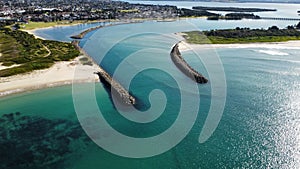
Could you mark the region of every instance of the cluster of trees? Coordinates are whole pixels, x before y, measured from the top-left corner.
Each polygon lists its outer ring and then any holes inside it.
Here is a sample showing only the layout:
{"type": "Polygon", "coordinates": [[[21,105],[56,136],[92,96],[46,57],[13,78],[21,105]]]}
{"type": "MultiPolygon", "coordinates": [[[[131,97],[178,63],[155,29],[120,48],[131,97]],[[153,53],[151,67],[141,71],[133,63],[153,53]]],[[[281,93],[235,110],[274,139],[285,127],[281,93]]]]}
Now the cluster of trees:
{"type": "Polygon", "coordinates": [[[234,20],[249,19],[260,19],[260,16],[252,14],[253,13],[229,13],[224,16],[219,15],[217,16],[210,16],[206,19],[211,20],[217,20],[221,19],[230,20],[234,20]]]}
{"type": "Polygon", "coordinates": [[[296,25],[296,29],[300,29],[300,22],[296,25]]]}
{"type": "Polygon", "coordinates": [[[179,8],[178,14],[182,17],[187,17],[196,16],[194,17],[203,16],[209,16],[211,17],[213,16],[217,17],[221,15],[213,13],[212,13],[205,10],[195,10],[183,8],[181,8],[180,10],[179,8]]]}
{"type": "Polygon", "coordinates": [[[299,31],[293,28],[295,27],[291,27],[288,29],[279,29],[277,26],[273,26],[267,29],[259,29],[241,28],[237,27],[236,29],[216,30],[205,31],[204,34],[207,36],[215,36],[227,38],[242,38],[255,37],[274,36],[300,36],[300,31],[299,31]]]}
{"type": "Polygon", "coordinates": [[[0,63],[5,66],[8,66],[17,64],[18,66],[0,70],[0,77],[4,77],[13,75],[23,73],[29,72],[35,70],[48,68],[52,66],[56,61],[67,61],[76,57],[79,55],[79,51],[70,43],[61,42],[45,40],[37,39],[32,35],[25,32],[16,30],[14,31],[7,28],[0,28],[0,41],[1,47],[0,52],[3,54],[0,58],[0,63]]]}
{"type": "Polygon", "coordinates": [[[0,28],[3,27],[14,24],[15,22],[15,20],[0,20],[0,28]]]}
{"type": "Polygon", "coordinates": [[[225,15],[225,19],[227,19],[240,20],[245,18],[246,19],[259,19],[261,18],[257,15],[255,15],[251,13],[230,13],[225,15]]]}

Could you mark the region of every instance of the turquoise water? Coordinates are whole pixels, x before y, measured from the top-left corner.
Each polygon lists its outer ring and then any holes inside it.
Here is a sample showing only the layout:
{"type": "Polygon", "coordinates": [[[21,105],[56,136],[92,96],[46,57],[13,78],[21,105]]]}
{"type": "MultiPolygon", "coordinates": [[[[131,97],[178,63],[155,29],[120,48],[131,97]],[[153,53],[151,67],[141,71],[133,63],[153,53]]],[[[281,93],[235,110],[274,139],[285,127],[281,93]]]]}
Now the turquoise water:
{"type": "MultiPolygon", "coordinates": [[[[100,83],[92,84],[78,84],[33,91],[0,98],[0,111],[1,115],[0,132],[1,139],[0,146],[0,168],[63,168],[78,169],[119,168],[258,168],[299,168],[300,164],[299,152],[300,126],[299,120],[300,104],[300,47],[263,47],[202,49],[182,52],[183,56],[191,66],[212,80],[213,76],[221,79],[222,73],[215,71],[220,67],[214,62],[206,62],[214,56],[218,56],[224,68],[227,92],[225,108],[220,122],[210,138],[204,143],[198,143],[199,136],[208,114],[212,99],[222,99],[211,94],[212,90],[212,84],[198,85],[194,88],[195,83],[181,74],[171,61],[169,54],[172,45],[178,41],[172,33],[183,31],[199,29],[211,29],[241,25],[256,27],[267,27],[273,23],[248,21],[232,22],[208,22],[204,20],[191,19],[182,21],[167,23],[151,21],[139,24],[122,25],[100,29],[89,34],[81,44],[90,55],[122,84],[131,83],[128,90],[140,99],[136,108],[143,111],[165,101],[164,97],[156,97],[153,103],[149,97],[150,92],[154,89],[159,89],[163,91],[167,100],[166,107],[159,118],[149,123],[137,123],[129,120],[116,110],[107,91],[100,83]],[[96,145],[85,133],[78,122],[77,113],[86,113],[85,122],[89,124],[93,131],[99,131],[94,126],[96,122],[94,117],[88,117],[90,107],[94,106],[87,94],[91,91],[96,95],[95,100],[105,119],[115,130],[129,136],[139,138],[152,137],[167,130],[174,122],[178,116],[181,102],[180,94],[187,94],[187,109],[185,113],[191,113],[195,107],[199,106],[198,116],[194,119],[195,123],[188,134],[178,145],[164,153],[153,157],[138,159],[128,158],[115,155],[96,145]],[[76,112],[74,106],[76,99],[75,95],[81,99],[80,105],[88,112],[76,112]],[[130,75],[135,72],[139,72],[132,80],[130,75]],[[200,98],[200,103],[195,106],[195,102],[200,98]]],[[[110,137],[110,132],[104,129],[101,134],[94,133],[93,138],[105,138],[110,137]]],[[[56,38],[56,28],[45,30],[45,34],[50,37],[56,38]]],[[[145,145],[145,148],[153,149],[162,145],[145,145]]],[[[192,121],[184,120],[181,127],[188,125],[192,121]]],[[[282,21],[275,24],[283,26],[288,23],[282,21]]],[[[70,27],[65,33],[70,34],[74,27],[70,27]]],[[[217,89],[223,87],[216,84],[217,89]]],[[[125,111],[125,115],[132,113],[125,111]]],[[[151,113],[144,116],[150,117],[151,113]]]]}

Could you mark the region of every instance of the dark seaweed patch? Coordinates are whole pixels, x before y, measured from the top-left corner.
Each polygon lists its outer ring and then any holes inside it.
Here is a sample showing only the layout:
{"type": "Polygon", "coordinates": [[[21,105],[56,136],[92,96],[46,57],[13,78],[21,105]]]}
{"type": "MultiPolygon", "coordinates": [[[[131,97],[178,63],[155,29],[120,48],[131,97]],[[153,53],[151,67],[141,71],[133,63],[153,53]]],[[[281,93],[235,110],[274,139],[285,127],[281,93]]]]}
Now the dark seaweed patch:
{"type": "Polygon", "coordinates": [[[82,149],[82,147],[76,147],[74,150],[74,142],[78,142],[84,143],[83,146],[87,146],[87,144],[91,143],[87,137],[79,124],[71,121],[59,119],[55,120],[50,120],[45,118],[34,116],[24,116],[19,112],[15,113],[5,114],[0,118],[0,168],[21,169],[54,168],[58,169],[65,168],[65,162],[69,159],[74,160],[74,157],[78,155],[77,149],[82,149]]]}

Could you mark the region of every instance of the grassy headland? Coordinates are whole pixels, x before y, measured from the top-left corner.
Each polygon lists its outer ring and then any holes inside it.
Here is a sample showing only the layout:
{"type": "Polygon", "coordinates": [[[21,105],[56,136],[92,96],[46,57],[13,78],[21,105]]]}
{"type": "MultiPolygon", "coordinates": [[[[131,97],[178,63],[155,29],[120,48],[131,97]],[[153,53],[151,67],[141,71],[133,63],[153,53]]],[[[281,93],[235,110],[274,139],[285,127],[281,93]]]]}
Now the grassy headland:
{"type": "Polygon", "coordinates": [[[67,61],[72,59],[78,56],[79,52],[71,43],[67,43],[47,40],[36,39],[34,36],[22,31],[15,31],[8,29],[4,28],[0,30],[0,52],[2,55],[0,58],[0,63],[4,66],[14,66],[4,69],[0,70],[0,77],[4,77],[33,71],[34,70],[45,69],[50,67],[57,61],[67,61]]]}
{"type": "Polygon", "coordinates": [[[240,28],[232,29],[218,30],[204,31],[202,32],[198,31],[184,32],[183,38],[184,37],[188,43],[199,44],[224,44],[241,43],[245,43],[268,42],[283,42],[293,40],[300,40],[300,31],[295,29],[291,27],[288,29],[279,29],[275,26],[274,26],[267,29],[258,29],[240,28]]]}

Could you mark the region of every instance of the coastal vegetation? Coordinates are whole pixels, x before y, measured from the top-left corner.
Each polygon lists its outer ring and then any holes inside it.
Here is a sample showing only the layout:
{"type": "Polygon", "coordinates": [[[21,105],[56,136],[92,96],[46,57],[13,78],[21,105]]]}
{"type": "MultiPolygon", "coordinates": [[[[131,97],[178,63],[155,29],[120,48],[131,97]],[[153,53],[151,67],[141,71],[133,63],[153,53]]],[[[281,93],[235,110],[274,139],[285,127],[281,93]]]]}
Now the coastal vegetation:
{"type": "Polygon", "coordinates": [[[45,69],[51,67],[55,62],[60,61],[67,61],[73,59],[79,55],[79,51],[70,43],[60,42],[47,40],[43,40],[35,38],[34,36],[22,31],[15,30],[11,30],[7,28],[0,28],[0,53],[2,53],[0,59],[0,63],[4,66],[10,66],[5,69],[0,70],[0,77],[4,77],[33,71],[34,70],[45,69]]]}
{"type": "Polygon", "coordinates": [[[221,44],[244,43],[267,42],[282,42],[292,40],[300,40],[300,31],[294,28],[294,26],[288,26],[288,28],[284,29],[280,29],[275,26],[273,26],[267,29],[260,29],[240,28],[238,27],[235,29],[213,30],[200,32],[201,31],[198,31],[184,32],[183,38],[184,37],[188,43],[199,44],[210,44],[208,43],[217,44],[221,44]]]}
{"type": "Polygon", "coordinates": [[[217,17],[220,15],[218,14],[212,13],[205,10],[195,10],[183,8],[182,7],[179,11],[180,18],[181,17],[197,17],[204,16],[213,17],[217,17]]]}
{"type": "Polygon", "coordinates": [[[296,25],[296,29],[300,29],[300,22],[296,25]]]}
{"type": "Polygon", "coordinates": [[[210,20],[217,20],[221,19],[228,20],[234,20],[249,19],[261,19],[261,17],[257,15],[255,15],[251,13],[229,13],[224,16],[220,15],[210,16],[209,15],[207,19],[210,20]]]}

